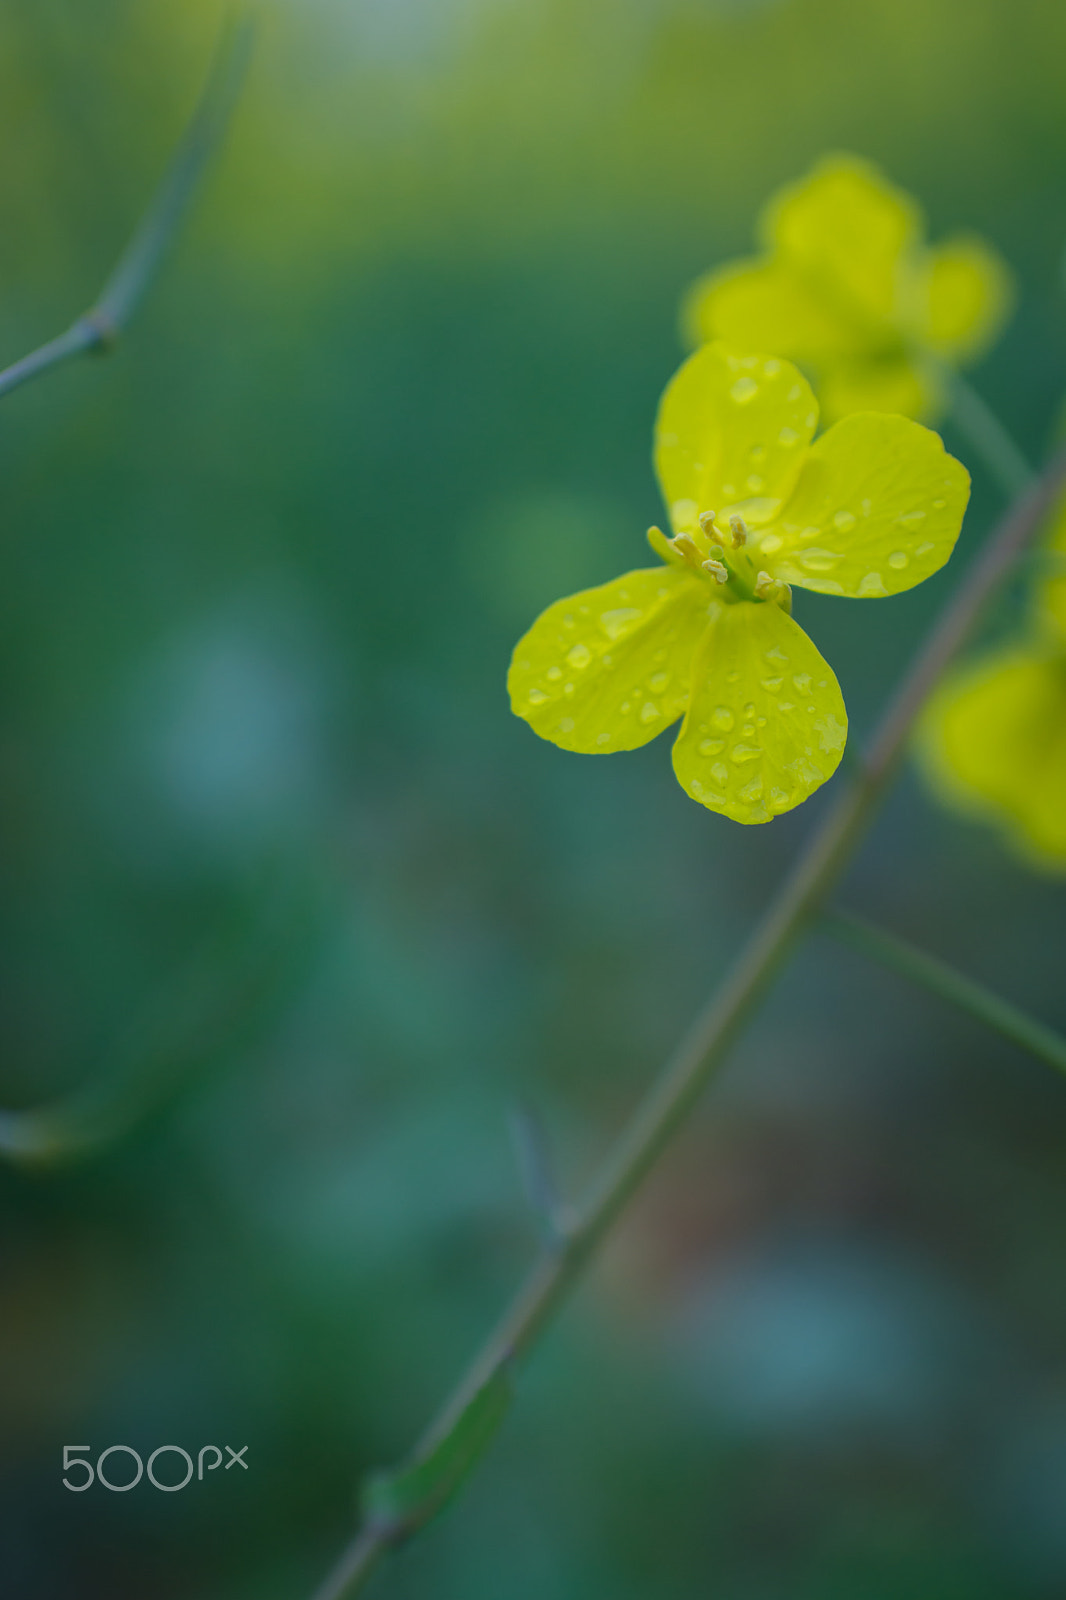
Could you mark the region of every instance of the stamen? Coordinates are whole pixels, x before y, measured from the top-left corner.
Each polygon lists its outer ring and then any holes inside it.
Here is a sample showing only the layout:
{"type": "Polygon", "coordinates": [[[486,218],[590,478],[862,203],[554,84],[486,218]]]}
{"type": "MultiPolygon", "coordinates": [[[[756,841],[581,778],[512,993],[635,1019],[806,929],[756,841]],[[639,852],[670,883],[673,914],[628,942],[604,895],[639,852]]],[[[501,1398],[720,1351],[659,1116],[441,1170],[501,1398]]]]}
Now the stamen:
{"type": "Polygon", "coordinates": [[[711,509],[702,513],[699,517],[700,526],[706,536],[712,541],[724,548],[725,542],[723,534],[715,524],[716,513],[711,509]]]}
{"type": "Polygon", "coordinates": [[[733,548],[739,548],[746,544],[748,536],[748,529],[743,517],[735,513],[730,519],[733,548]]]}
{"type": "Polygon", "coordinates": [[[676,549],[689,564],[695,565],[700,559],[700,553],[691,538],[685,534],[679,534],[671,541],[676,549]]]}
{"type": "Polygon", "coordinates": [[[792,615],[792,595],[790,585],[780,580],[776,580],[767,571],[760,571],[757,575],[753,593],[757,599],[776,602],[788,615],[792,615]]]}
{"type": "Polygon", "coordinates": [[[712,558],[701,562],[702,569],[712,575],[719,584],[726,584],[729,579],[729,570],[722,562],[712,558]]]}

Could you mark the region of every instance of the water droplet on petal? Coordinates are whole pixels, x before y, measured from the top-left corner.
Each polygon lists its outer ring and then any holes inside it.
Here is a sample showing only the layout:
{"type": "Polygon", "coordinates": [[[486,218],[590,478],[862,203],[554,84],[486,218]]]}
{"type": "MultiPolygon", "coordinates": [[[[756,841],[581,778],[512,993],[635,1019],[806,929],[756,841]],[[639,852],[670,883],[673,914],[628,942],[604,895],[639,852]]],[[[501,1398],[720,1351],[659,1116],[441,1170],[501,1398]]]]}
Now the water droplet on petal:
{"type": "Polygon", "coordinates": [[[909,557],[907,553],[903,551],[896,551],[889,555],[888,560],[888,565],[896,570],[901,570],[907,567],[909,563],[909,557]]]}
{"type": "Polygon", "coordinates": [[[558,730],[565,734],[571,732],[575,725],[574,720],[570,718],[562,718],[558,725],[558,730]]]}
{"type": "Polygon", "coordinates": [[[537,688],[533,688],[528,693],[527,699],[529,704],[535,706],[545,703],[548,698],[545,692],[537,688]]]}
{"type": "Polygon", "coordinates": [[[720,753],[724,745],[724,741],[720,739],[714,739],[708,738],[701,741],[698,748],[700,754],[707,757],[720,753]]]}
{"type": "Polygon", "coordinates": [[[737,744],[730,750],[730,758],[737,765],[743,765],[757,758],[763,754],[762,748],[754,745],[737,744]]]}
{"type": "Polygon", "coordinates": [[[658,694],[662,693],[665,689],[669,681],[669,674],[661,672],[652,676],[649,680],[649,687],[652,692],[658,694]]]}
{"type": "Polygon", "coordinates": [[[778,442],[785,447],[790,447],[798,443],[799,435],[796,431],[789,427],[783,427],[778,434],[778,442]]]}
{"type": "Polygon", "coordinates": [[[562,669],[557,665],[553,665],[547,671],[546,676],[549,680],[555,682],[562,678],[562,669]]]}
{"type": "Polygon", "coordinates": [[[842,557],[838,554],[825,549],[812,547],[801,554],[799,558],[799,563],[805,570],[816,574],[829,572],[838,565],[842,557]]]}
{"type": "Polygon", "coordinates": [[[591,660],[591,653],[586,645],[579,642],[572,647],[567,656],[567,663],[577,669],[585,668],[591,660]]]}
{"type": "Polygon", "coordinates": [[[639,720],[646,725],[661,717],[662,713],[656,705],[649,701],[642,706],[639,720]]]}
{"type": "Polygon", "coordinates": [[[758,392],[758,383],[749,376],[745,375],[737,379],[731,387],[730,394],[736,403],[743,404],[750,402],[758,392]]]}
{"type": "Polygon", "coordinates": [[[780,536],[772,533],[763,536],[760,542],[760,549],[764,554],[771,555],[777,552],[781,547],[783,542],[780,536]]]}
{"type": "Polygon", "coordinates": [[[834,526],[842,532],[847,532],[854,528],[857,519],[851,511],[845,509],[841,509],[836,512],[833,519],[834,526]]]}
{"type": "Polygon", "coordinates": [[[720,706],[715,709],[711,717],[711,721],[714,726],[724,732],[728,732],[732,730],[735,721],[733,713],[726,707],[720,706]]]}
{"type": "Polygon", "coordinates": [[[764,689],[772,693],[777,693],[780,689],[784,681],[782,677],[772,677],[761,680],[761,685],[764,689]]]}
{"type": "Polygon", "coordinates": [[[615,608],[600,614],[599,622],[604,631],[612,641],[618,638],[633,623],[640,619],[643,614],[640,609],[631,607],[615,608]]]}
{"type": "Polygon", "coordinates": [[[719,762],[714,765],[711,770],[712,775],[717,783],[724,787],[728,784],[730,777],[730,773],[728,767],[723,763],[719,762]]]}
{"type": "Polygon", "coordinates": [[[792,680],[796,688],[801,695],[808,693],[811,685],[811,675],[806,673],[802,673],[794,676],[792,680]]]}

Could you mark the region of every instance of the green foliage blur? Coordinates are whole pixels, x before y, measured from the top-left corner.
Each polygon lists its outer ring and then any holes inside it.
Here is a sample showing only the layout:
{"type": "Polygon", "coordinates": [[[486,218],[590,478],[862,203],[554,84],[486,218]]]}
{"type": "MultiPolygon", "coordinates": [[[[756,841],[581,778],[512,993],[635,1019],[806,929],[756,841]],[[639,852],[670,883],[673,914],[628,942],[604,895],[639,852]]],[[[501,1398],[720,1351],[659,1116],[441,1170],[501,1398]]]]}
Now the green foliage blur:
{"type": "MultiPolygon", "coordinates": [[[[585,1177],[751,925],[827,798],[765,828],[740,830],[684,797],[662,745],[603,760],[564,756],[510,716],[503,684],[511,643],[549,599],[648,560],[642,533],[660,514],[648,455],[655,401],[678,360],[677,301],[697,272],[747,249],[763,197],[832,148],[869,156],[925,203],[935,235],[972,227],[994,240],[1020,276],[1020,311],[974,380],[1036,459],[1045,451],[1066,386],[1066,8],[1043,0],[272,0],[232,136],[189,229],[116,356],[55,372],[4,400],[0,446],[0,1103],[11,1109],[101,1097],[78,1159],[0,1168],[0,1592],[28,1600],[304,1600],[351,1530],[358,1475],[405,1452],[535,1249],[506,1126],[518,1101],[540,1112],[570,1188],[585,1177]],[[219,1470],[177,1494],[63,1489],[62,1446],[248,1445],[248,1470],[219,1470]]],[[[463,1500],[378,1576],[382,1600],[883,1600],[1050,1600],[1066,1587],[1066,1084],[935,1003],[816,936],[783,979],[716,1089],[535,1362],[497,1446],[463,1500]]],[[[224,11],[220,0],[3,0],[0,11],[0,361],[14,360],[89,304],[153,186],[198,92],[224,11]]],[[[1063,1027],[1062,886],[1027,874],[989,833],[940,814],[905,776],[850,876],[843,898],[1063,1027]]],[[[973,460],[976,492],[958,556],[943,575],[876,611],[798,595],[798,614],[836,668],[860,739],[999,506],[973,460]]],[[[1018,601],[1009,595],[988,627],[1009,630],[1018,601]]]]}

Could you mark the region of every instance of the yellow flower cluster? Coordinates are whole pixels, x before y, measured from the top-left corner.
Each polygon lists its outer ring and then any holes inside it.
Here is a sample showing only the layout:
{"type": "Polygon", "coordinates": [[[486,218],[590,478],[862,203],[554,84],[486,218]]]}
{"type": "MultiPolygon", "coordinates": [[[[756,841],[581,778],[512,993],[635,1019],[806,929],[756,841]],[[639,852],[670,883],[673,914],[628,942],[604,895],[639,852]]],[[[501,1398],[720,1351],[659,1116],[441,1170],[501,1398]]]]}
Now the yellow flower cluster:
{"type": "Polygon", "coordinates": [[[1028,628],[1021,639],[950,674],[932,700],[920,728],[917,746],[921,766],[938,796],[953,808],[999,827],[1016,850],[1038,868],[1057,873],[1066,872],[1066,500],[1062,501],[1042,554],[1046,573],[1033,587],[1028,628]]]}
{"type": "Polygon", "coordinates": [[[845,154],[821,160],[807,176],[772,197],[760,219],[761,256],[726,264],[697,281],[686,296],[682,315],[684,336],[691,347],[716,338],[740,348],[770,349],[799,363],[815,380],[825,418],[830,419],[870,409],[930,420],[943,408],[943,367],[965,365],[983,354],[1009,315],[1013,296],[1010,273],[999,255],[980,238],[962,234],[931,248],[924,243],[924,220],[915,200],[889,183],[874,165],[845,154]]]}
{"type": "Polygon", "coordinates": [[[815,440],[819,409],[810,385],[791,362],[712,343],[692,355],[666,387],[656,421],[654,459],[673,535],[651,529],[648,540],[663,562],[561,600],[546,609],[515,648],[508,680],[512,709],[540,735],[567,750],[598,754],[635,749],[681,719],[673,754],[674,771],[689,796],[741,823],[763,823],[799,804],[834,773],[846,743],[847,715],[835,674],[791,614],[791,586],[854,599],[880,599],[911,588],[942,567],[954,548],[969,494],[969,476],[931,431],[902,416],[864,413],[846,417],[815,440]]]}

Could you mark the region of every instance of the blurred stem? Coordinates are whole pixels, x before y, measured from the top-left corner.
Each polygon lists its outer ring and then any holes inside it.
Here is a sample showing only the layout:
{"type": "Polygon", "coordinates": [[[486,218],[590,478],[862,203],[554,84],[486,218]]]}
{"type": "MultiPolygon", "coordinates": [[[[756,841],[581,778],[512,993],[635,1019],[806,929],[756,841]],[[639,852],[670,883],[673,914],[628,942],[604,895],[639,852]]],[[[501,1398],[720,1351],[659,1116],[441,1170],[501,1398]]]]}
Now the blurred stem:
{"type": "Polygon", "coordinates": [[[974,387],[960,373],[944,364],[937,364],[936,373],[951,398],[951,415],[957,427],[977,452],[1009,502],[1025,492],[1035,481],[1036,473],[1008,430],[974,387]]]}
{"type": "Polygon", "coordinates": [[[96,301],[65,332],[0,372],[0,397],[69,358],[87,353],[110,351],[138,307],[189,208],[210,161],[223,140],[247,70],[253,34],[252,18],[245,12],[227,25],[219,42],[207,83],[164,177],[139,224],[96,301]]]}
{"type": "MultiPolygon", "coordinates": [[[[582,1200],[573,1208],[557,1248],[545,1251],[415,1450],[413,1461],[426,1460],[459,1427],[474,1398],[497,1374],[518,1369],[625,1206],[685,1120],[781,966],[816,915],[860,843],[899,762],[916,716],[991,598],[1033,536],[1066,479],[1066,454],[1064,450],[999,521],[920,651],[874,735],[861,767],[805,848],[734,967],[652,1087],[582,1200]]],[[[409,1516],[384,1522],[369,1518],[316,1594],[315,1600],[338,1600],[363,1588],[384,1549],[402,1542],[428,1519],[414,1509],[409,1516]]]]}
{"type": "Polygon", "coordinates": [[[834,938],[936,994],[1060,1072],[1066,1073],[1066,1038],[944,962],[901,939],[848,912],[832,910],[822,913],[822,925],[834,938]]]}

